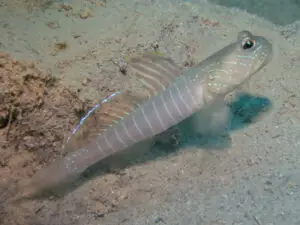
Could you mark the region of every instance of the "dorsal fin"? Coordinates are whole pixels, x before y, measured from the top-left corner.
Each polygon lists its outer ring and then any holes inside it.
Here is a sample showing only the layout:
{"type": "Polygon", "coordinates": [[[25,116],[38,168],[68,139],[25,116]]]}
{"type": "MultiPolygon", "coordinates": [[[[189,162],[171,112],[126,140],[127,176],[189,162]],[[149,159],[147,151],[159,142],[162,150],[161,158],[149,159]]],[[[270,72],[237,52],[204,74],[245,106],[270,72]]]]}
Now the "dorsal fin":
{"type": "Polygon", "coordinates": [[[130,91],[123,92],[125,93],[116,92],[103,100],[100,104],[96,104],[93,108],[89,110],[87,114],[83,117],[81,119],[79,123],[73,130],[71,134],[68,138],[64,147],[67,152],[80,148],[84,146],[96,136],[104,132],[107,128],[123,119],[127,115],[138,108],[144,101],[146,99],[143,97],[138,97],[137,95],[133,95],[130,91]]]}
{"type": "Polygon", "coordinates": [[[148,99],[165,89],[170,84],[176,80],[181,74],[181,69],[170,59],[156,53],[144,53],[143,55],[134,57],[129,59],[128,64],[133,76],[139,80],[146,89],[147,94],[142,94],[135,91],[127,91],[123,93],[116,92],[104,100],[99,104],[95,105],[81,120],[78,126],[73,131],[71,135],[67,140],[65,145],[66,151],[72,151],[84,146],[96,135],[103,133],[106,129],[108,127],[115,123],[117,123],[127,115],[134,111],[143,103],[148,99]]]}
{"type": "Polygon", "coordinates": [[[148,92],[149,97],[155,95],[163,90],[170,84],[176,80],[182,73],[180,67],[175,64],[171,59],[163,56],[163,54],[157,53],[148,52],[140,56],[136,56],[129,59],[128,64],[129,64],[129,68],[134,76],[141,82],[148,92]]]}

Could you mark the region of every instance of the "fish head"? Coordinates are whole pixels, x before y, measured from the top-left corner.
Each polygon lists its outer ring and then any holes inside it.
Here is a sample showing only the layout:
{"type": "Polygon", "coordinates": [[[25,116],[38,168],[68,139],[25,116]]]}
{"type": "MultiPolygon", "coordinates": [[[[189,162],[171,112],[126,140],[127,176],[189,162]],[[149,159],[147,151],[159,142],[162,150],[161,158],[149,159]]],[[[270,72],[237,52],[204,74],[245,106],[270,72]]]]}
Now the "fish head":
{"type": "Polygon", "coordinates": [[[229,45],[220,51],[216,53],[209,59],[212,63],[206,67],[207,73],[207,81],[208,91],[212,94],[225,95],[232,91],[247,80],[254,74],[269,63],[272,57],[272,44],[268,40],[263,37],[259,36],[254,36],[248,31],[241,31],[238,35],[236,42],[229,45]]]}

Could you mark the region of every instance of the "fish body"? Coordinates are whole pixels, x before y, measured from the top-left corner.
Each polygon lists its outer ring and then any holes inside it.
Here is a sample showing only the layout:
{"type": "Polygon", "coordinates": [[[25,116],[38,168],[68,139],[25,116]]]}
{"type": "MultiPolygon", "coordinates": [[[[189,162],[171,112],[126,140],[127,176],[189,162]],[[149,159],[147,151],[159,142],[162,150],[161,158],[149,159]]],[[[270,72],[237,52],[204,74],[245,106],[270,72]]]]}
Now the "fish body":
{"type": "Polygon", "coordinates": [[[67,155],[49,167],[38,172],[32,179],[31,184],[40,187],[48,187],[67,179],[78,175],[97,162],[111,155],[121,151],[139,142],[152,137],[166,130],[176,124],[189,117],[201,109],[210,105],[215,101],[223,98],[264,66],[270,61],[272,54],[272,46],[265,38],[253,35],[247,31],[240,32],[236,41],[217,52],[191,69],[184,71],[180,69],[169,59],[161,56],[149,55],[133,58],[130,63],[131,69],[145,86],[145,90],[149,91],[150,97],[143,103],[131,109],[129,104],[124,104],[116,105],[112,113],[108,116],[109,122],[114,121],[102,132],[94,133],[93,138],[85,145],[67,155]]]}

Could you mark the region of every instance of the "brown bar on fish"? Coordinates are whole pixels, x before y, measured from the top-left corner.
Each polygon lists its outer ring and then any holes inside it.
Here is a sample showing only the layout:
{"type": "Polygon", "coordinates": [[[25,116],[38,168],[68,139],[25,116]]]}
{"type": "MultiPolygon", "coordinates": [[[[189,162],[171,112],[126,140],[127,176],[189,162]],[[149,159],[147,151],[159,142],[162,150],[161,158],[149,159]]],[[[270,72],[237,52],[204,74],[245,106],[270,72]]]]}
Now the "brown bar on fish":
{"type": "Polygon", "coordinates": [[[141,56],[133,58],[129,61],[130,68],[149,93],[149,98],[141,103],[137,96],[124,94],[127,100],[121,101],[112,108],[110,112],[104,111],[101,105],[88,122],[89,126],[83,126],[79,129],[78,134],[71,137],[71,143],[76,143],[78,138],[84,140],[81,145],[74,145],[69,154],[52,165],[38,172],[28,184],[35,189],[48,187],[77,176],[97,162],[113,154],[121,151],[139,142],[159,134],[189,117],[198,111],[220,99],[224,99],[226,95],[243,83],[270,61],[272,54],[272,46],[264,37],[254,36],[249,31],[243,31],[239,33],[236,41],[217,52],[189,70],[183,71],[170,59],[157,54],[147,53],[141,56]],[[99,123],[106,125],[104,129],[97,127],[99,123]],[[96,124],[94,128],[90,125],[96,124]]]}

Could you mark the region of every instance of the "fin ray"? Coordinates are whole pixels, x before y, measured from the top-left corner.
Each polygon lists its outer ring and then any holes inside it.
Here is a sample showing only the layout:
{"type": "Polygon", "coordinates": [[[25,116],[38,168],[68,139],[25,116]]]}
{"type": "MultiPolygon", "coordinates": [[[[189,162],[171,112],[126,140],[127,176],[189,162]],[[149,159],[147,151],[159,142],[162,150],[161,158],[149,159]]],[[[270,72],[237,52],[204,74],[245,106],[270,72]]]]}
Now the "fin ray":
{"type": "Polygon", "coordinates": [[[96,136],[94,135],[100,135],[109,127],[119,122],[126,116],[138,108],[145,101],[163,90],[174,81],[178,77],[181,75],[181,69],[169,58],[157,54],[149,53],[145,53],[141,56],[134,57],[129,60],[129,65],[132,71],[135,75],[138,81],[142,83],[146,90],[144,90],[148,95],[140,97],[138,93],[133,93],[129,91],[123,93],[117,92],[105,99],[99,104],[95,105],[81,120],[78,126],[74,130],[64,146],[67,152],[84,146],[96,136]]]}
{"type": "Polygon", "coordinates": [[[129,64],[134,76],[136,76],[139,81],[143,84],[151,96],[155,95],[165,89],[169,85],[177,79],[182,73],[181,69],[169,58],[157,54],[149,53],[145,53],[141,56],[134,57],[129,60],[129,64]]]}
{"type": "Polygon", "coordinates": [[[100,103],[96,105],[84,116],[68,138],[64,147],[67,152],[73,151],[86,145],[97,135],[102,134],[109,127],[117,123],[133,111],[137,109],[144,99],[133,95],[129,92],[124,92],[123,94],[119,93],[108,100],[107,101],[108,97],[100,103]]]}

